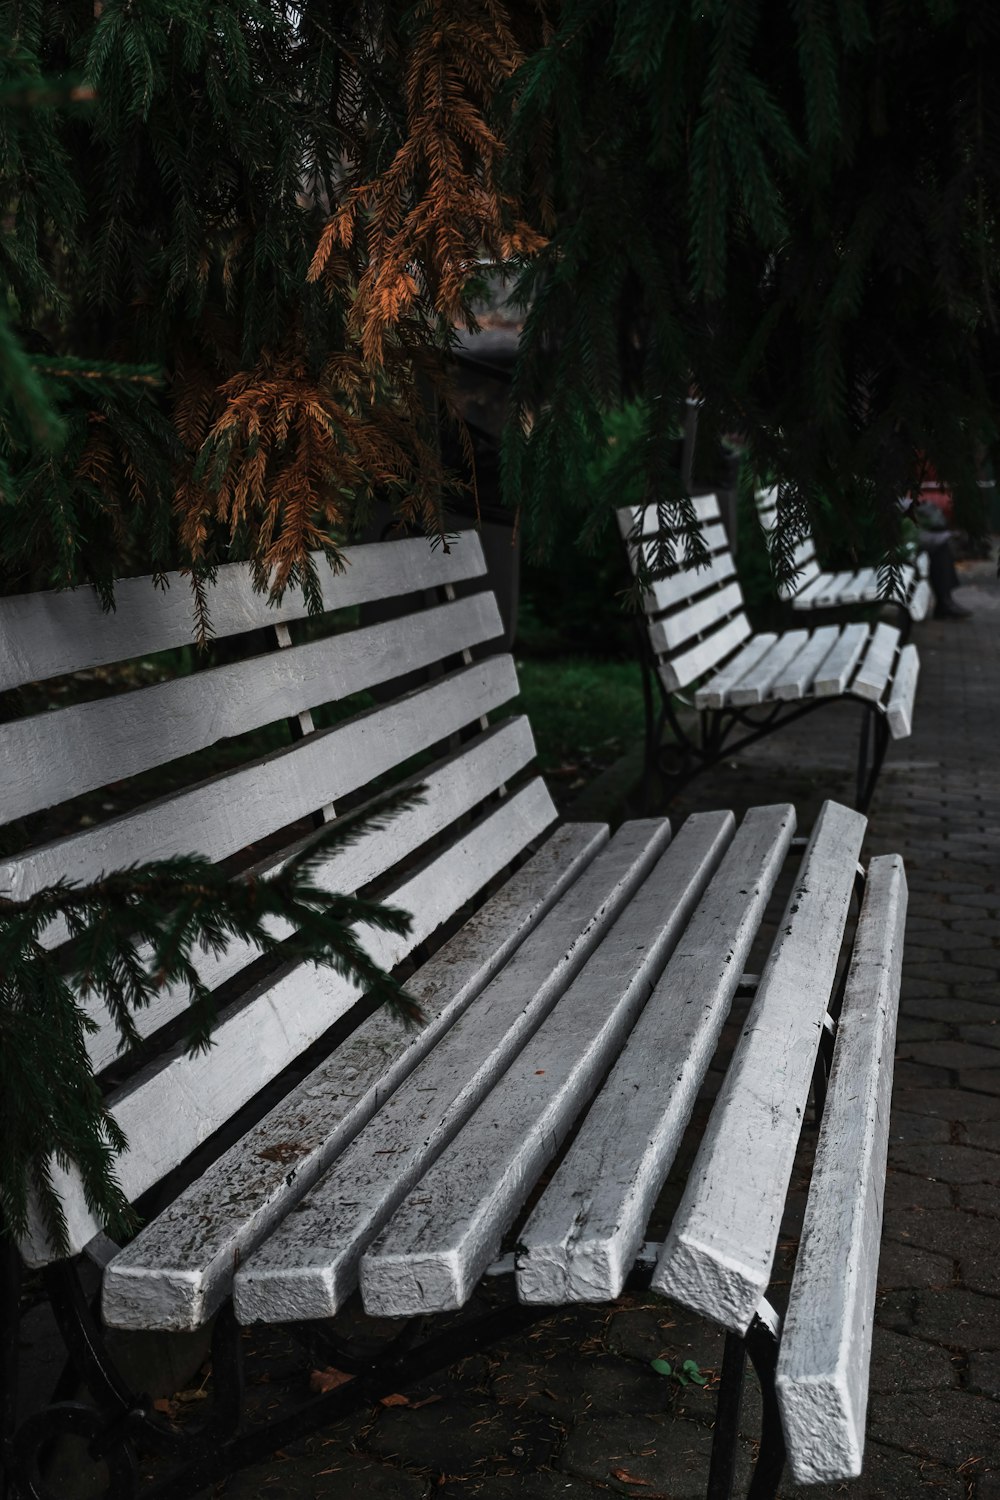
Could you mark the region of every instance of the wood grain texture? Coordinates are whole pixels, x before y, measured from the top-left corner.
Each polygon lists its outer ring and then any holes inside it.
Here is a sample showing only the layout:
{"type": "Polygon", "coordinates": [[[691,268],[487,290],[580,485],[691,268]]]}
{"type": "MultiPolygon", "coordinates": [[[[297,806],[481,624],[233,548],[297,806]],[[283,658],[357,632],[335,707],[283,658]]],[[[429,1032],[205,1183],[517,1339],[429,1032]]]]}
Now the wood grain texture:
{"type": "MultiPolygon", "coordinates": [[[[419,783],[424,787],[424,800],[417,806],[397,814],[385,828],[374,830],[361,841],[333,852],[316,872],[315,883],[329,891],[353,891],[386,875],[394,864],[419,850],[426,843],[523,770],[536,755],[528,719],[521,715],[497,725],[464,748],[400,784],[400,789],[419,783]]],[[[99,1072],[118,1054],[118,1031],[103,1002],[88,996],[79,1002],[98,1028],[85,1039],[92,1067],[99,1072]]],[[[227,981],[260,955],[256,947],[234,937],[222,954],[199,955],[198,966],[202,981],[214,988],[227,981]]],[[[187,986],[177,985],[161,990],[151,1004],[133,1017],[140,1036],[147,1037],[185,1010],[190,998],[187,986]]],[[[286,851],[253,865],[247,873],[259,878],[277,870],[305,841],[299,840],[286,851]]],[[[290,936],[291,928],[274,920],[267,924],[274,937],[290,936]]],[[[143,949],[139,958],[148,965],[152,951],[143,949]]]]}
{"type": "Polygon", "coordinates": [[[159,857],[196,852],[220,860],[356,789],[509,701],[519,691],[511,657],[498,655],[462,668],[393,701],[179,793],[166,796],[96,827],[39,847],[24,856],[0,862],[0,887],[14,897],[24,897],[62,877],[84,881],[154,853],[159,857]]]}
{"type": "Polygon", "coordinates": [[[693,908],[734,833],[731,813],[708,813],[689,818],[571,985],[470,1119],[397,1210],[388,1227],[361,1258],[360,1279],[363,1302],[369,1314],[396,1317],[463,1307],[483,1272],[499,1253],[500,1239],[603,1076],[648,997],[693,908]]]}
{"type": "MultiPolygon", "coordinates": [[[[565,825],[409,979],[407,989],[423,1010],[425,1023],[408,1031],[384,1013],[376,1013],[239,1142],[222,1156],[118,1256],[104,1281],[104,1309],[106,1321],[118,1327],[195,1328],[211,1315],[231,1288],[233,1271],[308,1188],[503,965],[608,841],[605,825],[565,825]]],[[[460,840],[454,851],[469,896],[503,868],[525,832],[525,811],[513,798],[460,840]]],[[[448,876],[456,899],[464,887],[449,863],[448,876]]],[[[441,877],[440,864],[431,873],[432,881],[441,877]]]]}
{"type": "Polygon", "coordinates": [[[669,841],[669,825],[654,821],[625,824],[497,975],[302,1202],[292,1220],[286,1220],[239,1271],[233,1290],[239,1321],[299,1319],[332,1315],[356,1286],[359,1257],[422,1174],[448,1144],[585,963],[669,841]]]}
{"type": "Polygon", "coordinates": [[[887,721],[892,738],[906,737],[911,733],[913,712],[919,669],[919,658],[916,645],[909,643],[902,648],[896,668],[887,707],[887,721]]]}
{"type": "Polygon", "coordinates": [[[619,1057],[542,1198],[519,1235],[517,1282],[521,1302],[555,1303],[610,1300],[617,1297],[641,1247],[649,1216],[672,1164],[763,913],[796,827],[793,807],[750,808],[619,1057]]]}
{"type": "MultiPolygon", "coordinates": [[[[104,612],[93,589],[86,587],[0,598],[0,690],[84,669],[130,659],[191,643],[195,636],[190,580],[172,572],[162,590],[148,576],[117,582],[115,612],[104,612]]],[[[420,538],[346,548],[344,571],[335,575],[321,554],[315,554],[325,610],[336,610],[379,598],[389,598],[486,574],[481,544],[475,531],[466,531],[450,540],[448,552],[420,538]]],[[[244,564],[222,565],[209,597],[214,631],[218,638],[304,618],[308,612],[300,591],[290,589],[278,607],[253,590],[250,569],[244,564]]]]}
{"type": "Polygon", "coordinates": [[[898,855],[872,858],[839,1024],[830,1081],[778,1361],[776,1381],[790,1463],[795,1480],[802,1484],[831,1483],[861,1473],[886,1164],[895,1035],[907,899],[905,873],[898,855]]]}
{"type": "Polygon", "coordinates": [[[700,1146],[653,1279],[654,1288],[741,1334],[746,1330],[767,1287],[795,1151],[805,1111],[820,1033],[831,996],[866,818],[829,800],[823,805],[760,980],[760,984],[700,1146]]]}
{"type": "Polygon", "coordinates": [[[502,634],[503,626],[494,595],[486,591],[456,602],[316,641],[129,692],[0,725],[0,753],[7,768],[4,787],[4,819],[11,820],[204,749],[220,741],[296,715],[322,703],[335,701],[436,663],[466,647],[481,644],[502,634]]]}

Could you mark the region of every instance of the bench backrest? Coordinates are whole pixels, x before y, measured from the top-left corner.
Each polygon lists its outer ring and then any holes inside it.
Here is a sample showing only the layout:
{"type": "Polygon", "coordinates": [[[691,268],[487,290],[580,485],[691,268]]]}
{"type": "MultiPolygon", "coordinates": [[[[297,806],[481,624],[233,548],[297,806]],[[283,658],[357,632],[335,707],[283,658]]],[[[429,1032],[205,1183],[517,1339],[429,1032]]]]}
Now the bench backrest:
{"type": "MultiPolygon", "coordinates": [[[[794,578],[777,584],[778,596],[787,603],[818,577],[822,571],[816,553],[815,543],[810,531],[794,548],[792,555],[796,569],[794,578]]],[[[768,543],[777,524],[778,491],[776,486],[766,490],[755,492],[755,503],[759,520],[768,543]]]]}
{"type": "MultiPolygon", "coordinates": [[[[708,566],[684,565],[684,538],[677,537],[674,561],[681,564],[677,571],[654,579],[644,601],[649,639],[661,678],[669,691],[682,690],[723,664],[753,633],[745,611],[742,591],[715,494],[694,496],[692,502],[709,559],[708,566]]],[[[622,508],[617,513],[619,526],[626,541],[634,570],[640,545],[645,549],[647,561],[652,560],[652,543],[662,529],[656,505],[641,508],[622,508]]]]}
{"type": "MultiPolygon", "coordinates": [[[[519,690],[510,655],[471,655],[503,632],[477,536],[470,531],[453,540],[448,551],[411,539],[355,547],[338,575],[319,558],[326,615],[310,620],[300,593],[271,609],[241,565],[224,566],[211,593],[212,624],[227,660],[200,669],[192,647],[191,587],[177,574],[160,590],[147,578],[120,583],[115,613],[105,614],[89,588],[0,599],[0,691],[18,690],[29,711],[0,724],[5,854],[0,860],[0,891],[25,896],[62,877],[82,882],[139,860],[198,851],[239,871],[272,869],[317,826],[392,786],[424,781],[426,801],[332,855],[320,878],[332,890],[370,889],[415,915],[408,938],[371,933],[368,948],[387,967],[398,963],[520,855],[557,816],[544,783],[528,771],[535,747],[524,715],[489,721],[519,690]],[[389,598],[399,601],[399,617],[366,626],[356,607],[389,598]]],[[[250,973],[247,991],[224,1007],[211,1051],[191,1058],[178,1043],[141,1066],[116,1056],[117,1032],[96,1002],[87,1004],[99,1026],[88,1042],[94,1071],[107,1071],[110,1105],[131,1143],[118,1175],[133,1200],[167,1174],[353,1006],[358,994],[335,971],[290,965],[276,976],[250,973]]],[[[55,1170],[76,1251],[99,1232],[74,1175],[55,1170]]],[[[201,976],[214,985],[235,983],[259,953],[236,942],[221,956],[200,961],[201,976]]],[[[135,1019],[151,1043],[186,1006],[187,992],[175,988],[135,1019]]],[[[47,1258],[41,1227],[29,1239],[33,1262],[47,1258]]],[[[66,934],[50,929],[46,939],[54,947],[66,934]]]]}

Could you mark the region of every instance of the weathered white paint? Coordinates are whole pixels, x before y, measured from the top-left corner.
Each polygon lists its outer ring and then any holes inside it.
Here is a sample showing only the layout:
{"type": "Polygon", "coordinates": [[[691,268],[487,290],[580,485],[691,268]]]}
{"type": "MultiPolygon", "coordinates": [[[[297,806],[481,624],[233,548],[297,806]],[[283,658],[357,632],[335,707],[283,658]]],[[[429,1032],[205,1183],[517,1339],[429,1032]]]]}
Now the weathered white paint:
{"type": "Polygon", "coordinates": [[[823,607],[830,590],[835,586],[835,575],[827,572],[816,571],[811,573],[810,579],[793,598],[793,606],[810,608],[823,607]]]}
{"type": "Polygon", "coordinates": [[[695,705],[698,710],[722,708],[727,700],[728,689],[768,653],[778,640],[778,636],[772,633],[762,633],[755,636],[718,672],[711,677],[695,694],[695,705]]]}
{"type": "Polygon", "coordinates": [[[241,1269],[234,1283],[235,1308],[240,1321],[300,1319],[332,1315],[356,1286],[358,1258],[422,1174],[448,1144],[585,963],[669,841],[668,825],[646,821],[624,825],[498,974],[391,1098],[298,1207],[241,1269]]]}
{"type": "Polygon", "coordinates": [[[851,685],[851,692],[870,701],[878,702],[882,699],[891,675],[894,661],[900,640],[899,630],[883,622],[878,624],[851,685]]]}
{"type": "Polygon", "coordinates": [[[83,881],[143,857],[201,852],[219,861],[370,781],[512,699],[519,691],[511,657],[498,655],[460,669],[395,700],[231,771],[112,819],[98,827],[43,845],[20,857],[0,862],[0,890],[21,899],[62,877],[83,881]]]}
{"type": "Polygon", "coordinates": [[[747,706],[760,703],[771,696],[772,685],[799,655],[808,644],[808,633],[803,630],[792,630],[781,635],[770,651],[736,681],[732,685],[726,694],[727,702],[737,706],[747,706]]]}
{"type": "Polygon", "coordinates": [[[463,1128],[396,1211],[388,1227],[361,1258],[360,1281],[365,1310],[374,1315],[401,1316],[462,1307],[499,1249],[501,1238],[576,1117],[582,1112],[631,1027],[733,834],[733,819],[730,813],[708,813],[689,818],[575,980],[463,1128]]]}
{"type": "Polygon", "coordinates": [[[863,816],[828,800],[821,810],[739,1041],[692,1168],[653,1279],[654,1288],[738,1332],[745,1332],[767,1287],[796,1146],[806,1106],[819,1037],[831,995],[866,821],[863,816]]]}
{"type": "MultiPolygon", "coordinates": [[[[649,630],[651,640],[657,653],[668,652],[681,648],[694,637],[702,633],[715,631],[730,616],[743,610],[743,597],[739,582],[734,582],[714,587],[708,595],[651,623],[649,630]]],[[[687,575],[690,583],[695,577],[693,572],[687,575]]]]}
{"type": "Polygon", "coordinates": [[[887,708],[887,721],[892,738],[906,737],[911,733],[913,709],[919,670],[919,658],[915,644],[909,643],[903,647],[897,664],[887,708]]]}
{"type": "Polygon", "coordinates": [[[114,696],[0,724],[0,755],[6,768],[3,804],[5,822],[193,753],[218,742],[379,685],[503,634],[503,625],[494,595],[485,591],[459,601],[287,649],[114,696]]]}
{"type": "MultiPolygon", "coordinates": [[[[200,1326],[229,1292],[235,1268],[298,1199],[507,960],[607,842],[605,825],[565,825],[407,981],[408,991],[422,1008],[426,1023],[408,1032],[383,1012],[377,1012],[240,1141],[217,1161],[119,1255],[104,1283],[104,1318],[115,1327],[184,1329],[200,1326]]],[[[472,895],[503,867],[525,829],[513,798],[462,839],[445,869],[455,899],[472,895]]]]}
{"type": "MultiPolygon", "coordinates": [[[[163,589],[147,577],[118,581],[115,610],[106,614],[91,587],[34,593],[0,599],[0,690],[100,665],[122,661],[190,643],[195,635],[190,579],[171,572],[163,589]]],[[[420,538],[346,548],[346,570],[335,575],[320,552],[315,555],[325,610],[336,610],[375,599],[394,597],[486,574],[481,542],[473,530],[457,535],[445,551],[420,538]]],[[[254,592],[249,568],[244,564],[223,565],[209,594],[213,626],[217,638],[306,617],[308,610],[299,590],[290,589],[279,606],[269,606],[265,596],[254,592]]]]}
{"type": "Polygon", "coordinates": [[[829,1483],[859,1475],[862,1464],[877,1271],[883,1203],[895,1034],[907,898],[902,860],[892,855],[872,859],[839,1025],[831,1075],[778,1362],[776,1381],[790,1465],[797,1484],[829,1483]]]}
{"type": "Polygon", "coordinates": [[[522,1249],[517,1262],[518,1293],[524,1303],[609,1300],[617,1297],[640,1249],[650,1213],[670,1169],[768,899],[795,831],[794,809],[787,805],[749,810],[616,1063],[535,1210],[518,1236],[522,1249]]]}
{"type": "MultiPolygon", "coordinates": [[[[397,813],[384,828],[374,830],[362,840],[334,851],[315,872],[314,883],[328,891],[353,891],[385,875],[400,860],[413,855],[420,847],[511,779],[534,758],[535,748],[528,720],[521,716],[499,724],[458,752],[400,784],[400,789],[418,782],[424,786],[424,800],[416,807],[397,813]]],[[[198,969],[203,982],[214,989],[260,955],[257,947],[234,937],[223,953],[198,955],[198,969]]],[[[111,1062],[119,1050],[119,1032],[102,1001],[89,996],[80,1002],[99,1029],[85,1040],[93,1068],[98,1072],[111,1062]]],[[[187,1007],[190,993],[184,984],[163,989],[151,1004],[132,1017],[141,1036],[148,1037],[187,1007]]],[[[252,866],[247,873],[260,878],[279,869],[307,840],[298,840],[292,848],[252,866]]],[[[275,937],[290,936],[291,928],[274,920],[267,925],[275,937]]],[[[139,958],[148,965],[152,951],[143,949],[139,958]]]]}
{"type": "Polygon", "coordinates": [[[710,557],[708,565],[703,568],[682,569],[668,577],[661,577],[654,580],[644,599],[644,607],[650,615],[673,608],[685,602],[697,594],[714,586],[729,583],[735,576],[735,568],[730,552],[724,551],[710,557]]]}
{"type": "Polygon", "coordinates": [[[676,687],[682,689],[690,685],[725,661],[752,633],[746,614],[741,612],[726,621],[720,628],[690,647],[658,658],[657,669],[666,684],[668,675],[672,676],[676,687]]]}
{"type": "Polygon", "coordinates": [[[836,643],[821,665],[814,680],[813,689],[816,696],[841,696],[844,692],[854,667],[864,651],[870,635],[869,626],[860,622],[844,626],[836,643]]]}
{"type": "Polygon", "coordinates": [[[836,642],[839,632],[837,626],[824,626],[810,632],[807,643],[788,665],[781,669],[770,685],[770,696],[781,701],[796,701],[806,696],[821,665],[836,642]]]}

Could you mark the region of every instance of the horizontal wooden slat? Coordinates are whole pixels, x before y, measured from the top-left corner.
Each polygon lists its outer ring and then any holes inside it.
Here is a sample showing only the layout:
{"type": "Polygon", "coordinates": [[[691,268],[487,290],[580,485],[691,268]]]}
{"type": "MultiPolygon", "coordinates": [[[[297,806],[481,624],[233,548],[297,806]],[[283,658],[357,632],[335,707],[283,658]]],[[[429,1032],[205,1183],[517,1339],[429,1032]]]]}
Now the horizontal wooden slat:
{"type": "Polygon", "coordinates": [[[0,865],[0,886],[14,897],[24,897],[61,877],[88,881],[103,871],[125,867],[140,855],[162,857],[199,851],[218,861],[375,779],[403,761],[508,702],[519,691],[511,657],[498,655],[455,671],[400,698],[182,792],[164,797],[83,833],[67,836],[0,865]]]}
{"type": "Polygon", "coordinates": [[[239,1272],[233,1289],[239,1321],[299,1319],[331,1315],[356,1286],[358,1259],[415,1182],[444,1149],[586,961],[668,842],[669,827],[661,822],[626,823],[529,938],[300,1205],[293,1220],[286,1220],[239,1272]]]}
{"type": "Polygon", "coordinates": [[[745,615],[741,612],[731,618],[717,631],[687,649],[658,656],[657,669],[669,690],[680,690],[692,684],[726,660],[751,633],[751,628],[745,615]]]}
{"type": "MultiPolygon", "coordinates": [[[[395,815],[385,828],[373,830],[366,838],[334,852],[315,873],[314,883],[326,890],[353,891],[385,875],[398,860],[417,851],[426,842],[518,774],[534,758],[534,744],[527,718],[520,716],[496,726],[460,751],[411,779],[425,786],[423,803],[395,815]]],[[[254,946],[234,937],[222,954],[199,955],[198,967],[203,983],[213,988],[223,984],[260,955],[254,946]]],[[[118,1052],[118,1031],[102,1002],[90,997],[79,1002],[99,1028],[85,1039],[92,1066],[98,1071],[107,1066],[118,1052]]],[[[160,991],[153,1003],[134,1014],[138,1034],[148,1037],[184,1010],[190,1001],[187,986],[179,985],[160,991]]],[[[285,858],[279,855],[256,864],[247,874],[262,876],[279,869],[285,858]]],[[[292,928],[275,919],[267,924],[274,938],[289,936],[292,928]]],[[[144,950],[139,957],[149,965],[150,953],[144,950]]]]}
{"type": "Polygon", "coordinates": [[[504,628],[493,593],[483,592],[455,602],[279,652],[220,667],[134,691],[0,725],[0,754],[7,768],[3,804],[3,820],[13,820],[114,781],[118,781],[323,703],[348,697],[501,635],[504,628]]]}
{"type": "Polygon", "coordinates": [[[823,607],[831,588],[835,586],[835,575],[827,572],[816,572],[805,582],[796,579],[797,591],[795,595],[795,607],[823,607]]]}
{"type": "Polygon", "coordinates": [[[769,651],[731,686],[726,695],[728,703],[739,706],[747,706],[762,703],[770,694],[771,686],[777,679],[795,660],[807,645],[809,637],[806,631],[794,630],[781,635],[769,651]]]}
{"type": "Polygon", "coordinates": [[[735,577],[735,567],[731,554],[726,550],[712,555],[707,566],[703,568],[686,568],[668,577],[661,577],[654,580],[646,595],[645,607],[650,614],[673,608],[703,591],[728,582],[735,577]]]}
{"type": "MultiPolygon", "coordinates": [[[[106,614],[91,587],[0,598],[0,691],[34,681],[150,654],[189,643],[195,638],[190,579],[171,572],[163,590],[146,577],[118,581],[115,610],[106,614]]],[[[486,572],[480,540],[473,530],[451,539],[448,552],[420,538],[356,546],[345,550],[346,570],[334,575],[322,554],[315,554],[325,610],[333,610],[482,576],[486,572]]],[[[265,597],[254,592],[248,567],[242,563],[222,566],[209,593],[213,630],[220,637],[303,618],[308,612],[301,592],[290,589],[279,606],[269,606],[265,597]]]]}
{"type": "Polygon", "coordinates": [[[695,693],[695,705],[698,710],[723,708],[730,685],[741,677],[772,648],[778,637],[771,633],[763,633],[754,637],[721,670],[714,675],[695,693]]]}
{"type": "Polygon", "coordinates": [[[716,630],[730,616],[742,611],[743,597],[739,582],[734,582],[718,587],[698,601],[652,622],[648,629],[654,649],[658,654],[681,650],[693,637],[716,630]]]}
{"type": "Polygon", "coordinates": [[[373,1315],[404,1316],[462,1307],[493,1259],[526,1194],[555,1153],[575,1117],[581,1113],[630,1029],[733,833],[732,813],[707,813],[689,818],[583,969],[480,1106],[397,1211],[388,1227],[362,1257],[359,1277],[365,1310],[373,1315]]]}
{"type": "Polygon", "coordinates": [[[800,1245],[778,1359],[776,1382],[790,1464],[797,1484],[830,1483],[859,1475],[862,1465],[889,1123],[894,1048],[907,898],[905,875],[898,855],[872,859],[841,1015],[800,1245]]]}
{"type": "Polygon", "coordinates": [[[750,808],[614,1067],[535,1210],[518,1235],[517,1284],[522,1303],[611,1300],[619,1295],[643,1240],[650,1213],[670,1169],[704,1075],[708,1067],[762,915],[795,830],[793,807],[750,808]]]}
{"type": "Polygon", "coordinates": [[[752,1006],[708,1124],[653,1277],[653,1288],[739,1333],[745,1333],[768,1284],[795,1151],[804,1116],[819,1039],[833,986],[866,820],[862,815],[829,801],[824,804],[808,846],[752,1006]]]}
{"type": "Polygon", "coordinates": [[[771,683],[770,696],[780,701],[797,701],[807,695],[820,666],[827,656],[838,638],[839,632],[837,626],[825,626],[810,632],[807,644],[778,674],[771,683]]]}
{"type": "Polygon", "coordinates": [[[911,733],[913,709],[919,669],[919,659],[916,647],[911,642],[903,647],[897,665],[887,708],[887,721],[891,736],[896,739],[906,737],[911,733]]]}
{"type": "Polygon", "coordinates": [[[843,627],[836,643],[819,668],[813,686],[814,693],[818,696],[840,696],[844,691],[856,664],[864,650],[870,634],[869,627],[863,623],[856,623],[843,627]]]}
{"type": "MultiPolygon", "coordinates": [[[[651,535],[661,530],[658,507],[654,504],[641,507],[623,507],[616,512],[622,536],[651,535]]],[[[691,496],[690,503],[699,526],[704,530],[705,526],[720,522],[721,516],[717,495],[713,493],[691,496]]]]}
{"type": "Polygon", "coordinates": [[[852,693],[871,701],[880,702],[886,691],[900,639],[899,629],[884,623],[878,623],[850,686],[852,693]]]}
{"type": "MultiPolygon", "coordinates": [[[[116,1171],[126,1195],[133,1200],[185,1158],[351,1007],[359,995],[354,985],[333,969],[295,963],[250,987],[246,995],[219,1014],[210,1051],[191,1056],[181,1045],[170,1050],[109,1099],[109,1110],[129,1140],[129,1150],[117,1160],[116,1171]]],[[[382,967],[391,968],[454,913],[471,892],[479,888],[478,867],[490,857],[481,848],[466,856],[473,875],[469,892],[449,877],[454,861],[461,872],[461,853],[447,849],[387,892],[386,899],[413,914],[413,926],[406,937],[358,928],[366,949],[382,967]]],[[[507,851],[508,861],[557,816],[545,786],[539,779],[518,792],[512,823],[517,836],[507,851]]],[[[84,1202],[78,1173],[54,1168],[58,1189],[66,1205],[74,1251],[88,1242],[98,1228],[84,1202]]],[[[31,1237],[24,1247],[28,1258],[48,1255],[47,1241],[31,1237]]]]}
{"type": "MultiPolygon", "coordinates": [[[[496,973],[594,858],[608,838],[605,825],[567,825],[553,833],[540,850],[406,983],[409,992],[423,1009],[425,1024],[408,1032],[383,1012],[376,1013],[299,1085],[242,1140],[223,1155],[113,1261],[104,1279],[105,1320],[118,1327],[191,1329],[209,1318],[231,1288],[234,1269],[309,1187],[496,973]]],[[[522,839],[526,809],[524,799],[510,799],[460,841],[443,872],[455,897],[470,895],[498,872],[522,839]]]]}

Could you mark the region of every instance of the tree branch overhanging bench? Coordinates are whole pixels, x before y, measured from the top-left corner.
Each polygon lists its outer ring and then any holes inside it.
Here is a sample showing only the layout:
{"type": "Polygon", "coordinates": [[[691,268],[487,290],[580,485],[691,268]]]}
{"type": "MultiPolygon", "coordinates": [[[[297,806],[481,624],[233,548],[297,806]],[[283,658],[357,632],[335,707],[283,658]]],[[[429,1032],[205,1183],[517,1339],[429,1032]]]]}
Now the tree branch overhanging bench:
{"type": "MultiPolygon", "coordinates": [[[[928,578],[929,565],[927,555],[920,552],[914,562],[901,566],[893,596],[887,599],[882,596],[877,568],[868,567],[852,570],[827,571],[820,567],[812,535],[807,535],[794,548],[794,559],[798,570],[793,580],[778,586],[779,597],[791,606],[793,611],[813,614],[881,604],[895,607],[900,615],[904,633],[908,633],[910,624],[926,619],[932,603],[932,593],[928,578]]],[[[777,488],[755,493],[755,505],[766,538],[770,537],[777,520],[777,488]]]]}
{"type": "MultiPolygon", "coordinates": [[[[643,599],[645,629],[640,632],[646,713],[644,803],[657,772],[669,788],[677,788],[698,771],[823,706],[849,701],[860,704],[862,717],[856,775],[855,806],[864,811],[870,803],[889,741],[910,735],[919,664],[916,646],[904,642],[898,629],[883,622],[754,633],[746,615],[741,588],[715,496],[709,493],[692,499],[709,564],[699,568],[675,557],[676,570],[654,577],[643,599]],[[697,729],[693,734],[678,716],[674,699],[697,712],[697,729]]],[[[652,562],[662,517],[653,506],[620,509],[616,515],[634,571],[641,547],[652,562]]]]}
{"type": "MultiPolygon", "coordinates": [[[[18,1247],[3,1246],[3,1465],[19,1497],[45,1496],[44,1455],[57,1436],[74,1433],[106,1462],[113,1500],[138,1494],[137,1452],[159,1456],[149,1500],[177,1500],[294,1439],[570,1302],[614,1300],[624,1288],[652,1285],[729,1329],[708,1493],[715,1500],[731,1493],[745,1352],[762,1377],[765,1426],[751,1496],[773,1497],[786,1459],[805,1483],[854,1475],[861,1465],[906,886],[897,855],[858,865],[866,819],[829,802],[809,838],[797,837],[790,805],[695,815],[674,831],[665,819],[558,827],[523,715],[488,722],[518,690],[509,656],[471,657],[502,630],[476,537],[465,534],[446,553],[409,540],[353,549],[346,574],[323,578],[329,610],[396,596],[400,618],[296,641],[305,608],[295,596],[271,612],[238,566],[221,569],[211,608],[220,636],[272,630],[272,649],[252,634],[244,660],[3,724],[6,819],[29,818],[111,781],[115,797],[145,772],[268,722],[294,721],[291,743],[112,814],[6,857],[2,885],[14,895],[157,853],[199,848],[255,871],[277,863],[320,816],[332,817],[385,778],[422,780],[426,800],[333,857],[322,877],[337,889],[376,888],[415,915],[409,938],[370,933],[368,944],[386,965],[408,960],[426,1024],[412,1032],[369,1008],[335,972],[286,963],[264,972],[239,945],[204,964],[226,999],[212,1050],[193,1057],[171,1040],[185,995],[169,991],[139,1020],[148,1044],[143,1059],[117,1058],[107,1016],[89,1045],[129,1144],[119,1175],[149,1222],[127,1246],[111,1245],[83,1200],[75,1173],[56,1167],[76,1258],[60,1262],[37,1224],[19,1251],[40,1272],[74,1364],[52,1404],[15,1424],[18,1247]],[[187,1330],[214,1318],[211,1412],[179,1433],[121,1375],[78,1275],[87,1258],[103,1266],[102,1315],[114,1328],[187,1330]],[[262,1427],[241,1428],[241,1320],[276,1322],[355,1379],[262,1427]],[[732,1006],[754,997],[665,1243],[646,1244],[646,1229],[732,1006]],[[768,1299],[785,1197],[804,1123],[821,1114],[815,1166],[789,1305],[782,1321],[768,1299]],[[368,1313],[410,1319],[378,1356],[344,1341],[331,1319],[359,1289],[368,1313]],[[484,1273],[504,1276],[519,1298],[472,1324],[426,1332],[424,1319],[463,1307],[484,1273]],[[758,980],[745,967],[787,860],[793,863],[790,895],[758,980]],[[316,708],[369,689],[381,700],[316,729],[316,708]],[[523,1205],[552,1164],[556,1170],[530,1212],[523,1205]],[[393,683],[416,671],[424,681],[400,693],[393,683]]],[[[103,615],[89,591],[0,600],[6,688],[166,649],[187,640],[189,601],[183,579],[161,594],[145,580],[120,585],[116,615],[103,615]]]]}

